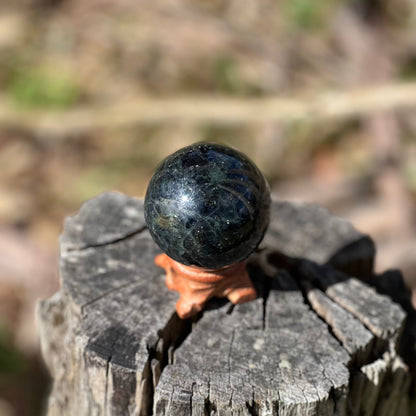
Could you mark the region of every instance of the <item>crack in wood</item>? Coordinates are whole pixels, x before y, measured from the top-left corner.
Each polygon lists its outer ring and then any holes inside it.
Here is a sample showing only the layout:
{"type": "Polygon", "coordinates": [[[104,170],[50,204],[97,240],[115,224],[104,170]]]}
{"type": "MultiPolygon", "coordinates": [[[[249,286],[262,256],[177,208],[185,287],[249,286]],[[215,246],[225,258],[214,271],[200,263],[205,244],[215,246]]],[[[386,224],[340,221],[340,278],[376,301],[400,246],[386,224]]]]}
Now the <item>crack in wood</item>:
{"type": "MultiPolygon", "coordinates": [[[[326,373],[325,366],[319,356],[315,354],[314,356],[315,358],[319,363],[321,367],[321,369],[322,375],[324,379],[328,380],[331,385],[332,386],[328,392],[328,400],[332,400],[334,408],[336,405],[335,395],[336,387],[334,382],[326,373]]],[[[316,387],[317,393],[318,398],[319,396],[318,389],[315,384],[314,386],[316,387]]]]}
{"type": "Polygon", "coordinates": [[[108,402],[107,404],[108,398],[108,381],[110,364],[112,356],[113,355],[110,355],[107,360],[106,366],[105,381],[105,387],[104,400],[103,407],[105,410],[106,415],[107,413],[107,412],[108,406],[107,408],[108,402]]]}
{"type": "Polygon", "coordinates": [[[267,255],[270,251],[263,249],[258,249],[247,263],[247,268],[257,292],[259,298],[263,298],[262,325],[262,329],[266,330],[266,322],[267,302],[272,286],[272,279],[279,269],[269,262],[267,255]]]}
{"type": "Polygon", "coordinates": [[[194,387],[196,384],[197,383],[193,382],[191,388],[191,392],[189,400],[190,410],[190,416],[192,416],[193,412],[192,407],[193,409],[192,402],[194,391],[194,387]]]}
{"type": "Polygon", "coordinates": [[[110,407],[108,401],[108,385],[109,381],[110,367],[113,356],[113,351],[121,335],[121,331],[120,331],[115,338],[114,338],[109,350],[109,354],[107,360],[106,359],[105,379],[105,383],[104,400],[103,407],[105,414],[109,413],[109,409],[110,407]]]}
{"type": "Polygon", "coordinates": [[[70,253],[90,249],[102,247],[114,245],[132,238],[141,233],[147,229],[147,226],[143,226],[141,227],[136,229],[120,237],[118,237],[112,240],[106,241],[102,243],[98,243],[81,245],[72,247],[67,247],[65,252],[70,253]]]}
{"type": "Polygon", "coordinates": [[[231,315],[233,311],[235,306],[234,304],[230,303],[229,307],[226,313],[229,315],[231,315]]]}
{"type": "Polygon", "coordinates": [[[147,386],[142,393],[145,397],[141,398],[144,404],[139,410],[139,416],[148,416],[152,415],[153,402],[154,392],[154,384],[155,378],[151,363],[157,356],[156,345],[152,346],[148,346],[148,358],[143,372],[142,377],[147,386]]]}
{"type": "Polygon", "coordinates": [[[231,387],[231,356],[233,344],[235,336],[235,330],[232,330],[231,338],[229,346],[228,356],[227,358],[228,376],[228,383],[231,387]]]}
{"type": "Polygon", "coordinates": [[[247,400],[246,405],[246,407],[249,414],[249,415],[254,416],[258,416],[258,414],[255,409],[254,406],[250,405],[250,404],[247,400]]]}
{"type": "Polygon", "coordinates": [[[207,396],[204,400],[204,411],[205,415],[203,416],[210,416],[214,413],[216,412],[216,408],[215,404],[212,403],[210,399],[211,395],[211,381],[210,376],[208,373],[207,388],[207,396]]]}
{"type": "MultiPolygon", "coordinates": [[[[398,327],[394,321],[386,323],[391,327],[387,330],[381,330],[377,324],[377,321],[373,322],[371,314],[367,318],[360,309],[359,301],[365,302],[359,298],[355,304],[350,298],[355,295],[359,297],[364,290],[367,295],[373,293],[378,310],[377,313],[382,317],[383,303],[387,305],[382,296],[377,293],[374,288],[359,280],[341,273],[327,266],[322,266],[310,261],[302,259],[296,259],[293,270],[301,285],[309,287],[302,290],[306,301],[320,318],[327,322],[331,329],[331,324],[326,321],[325,317],[323,318],[315,306],[311,304],[308,298],[307,292],[314,289],[319,290],[340,308],[346,313],[355,319],[371,333],[376,341],[372,347],[374,356],[381,356],[383,352],[389,350],[391,341],[396,342],[403,328],[404,315],[397,304],[392,305],[392,309],[397,316],[397,322],[403,322],[398,327]]],[[[337,333],[334,332],[334,338],[341,342],[337,333]]],[[[375,303],[371,298],[367,301],[375,303]]]]}
{"type": "Polygon", "coordinates": [[[252,392],[251,403],[248,401],[246,401],[246,406],[250,416],[258,416],[258,410],[256,407],[255,398],[255,394],[254,390],[255,390],[254,386],[252,384],[252,392]]]}
{"type": "MultiPolygon", "coordinates": [[[[316,306],[312,304],[308,295],[308,291],[315,289],[312,285],[308,282],[303,281],[298,275],[297,281],[302,294],[304,299],[305,304],[308,306],[311,311],[315,313],[318,318],[326,325],[329,332],[338,343],[341,348],[346,350],[349,354],[352,360],[352,354],[345,346],[340,339],[333,327],[328,321],[325,317],[318,313],[316,306]]],[[[333,383],[324,373],[324,367],[318,356],[316,356],[322,366],[323,374],[333,385],[333,383]]]]}
{"type": "Polygon", "coordinates": [[[176,312],[174,312],[164,328],[159,331],[157,341],[152,345],[148,346],[149,357],[148,360],[150,373],[149,378],[157,381],[151,384],[151,390],[148,394],[148,400],[149,406],[139,416],[152,416],[154,412],[154,393],[160,377],[154,378],[153,370],[150,364],[153,358],[159,362],[160,374],[161,375],[166,366],[170,364],[174,361],[174,352],[182,344],[192,331],[193,327],[202,316],[202,312],[194,317],[187,319],[180,319],[176,312]],[[162,346],[161,349],[157,348],[160,342],[162,346]]]}
{"type": "Polygon", "coordinates": [[[139,282],[135,281],[131,281],[133,282],[127,282],[124,284],[117,287],[115,287],[103,293],[99,296],[90,300],[84,304],[80,306],[82,316],[86,313],[85,309],[91,306],[96,302],[100,301],[103,298],[111,294],[112,293],[119,291],[127,287],[132,286],[139,285],[139,282]]]}

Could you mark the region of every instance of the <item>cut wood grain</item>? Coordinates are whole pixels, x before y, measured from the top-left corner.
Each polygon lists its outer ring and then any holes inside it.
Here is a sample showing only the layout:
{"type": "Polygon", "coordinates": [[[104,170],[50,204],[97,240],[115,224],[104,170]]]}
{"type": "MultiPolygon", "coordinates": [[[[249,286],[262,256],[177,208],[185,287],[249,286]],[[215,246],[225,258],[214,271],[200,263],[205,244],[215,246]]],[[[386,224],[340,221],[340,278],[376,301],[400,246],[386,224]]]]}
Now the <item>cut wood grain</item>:
{"type": "Polygon", "coordinates": [[[369,276],[374,259],[374,246],[370,238],[359,233],[348,223],[315,205],[274,201],[269,229],[260,249],[248,260],[248,270],[260,297],[254,301],[240,305],[232,305],[225,300],[213,299],[204,311],[191,320],[180,320],[175,312],[176,294],[165,287],[163,270],[154,265],[153,257],[160,252],[145,227],[142,201],[115,192],[103,194],[83,205],[79,213],[66,221],[61,243],[61,265],[62,287],[58,294],[38,305],[42,350],[54,382],[48,405],[49,415],[288,415],[410,415],[409,391],[415,373],[406,365],[410,355],[402,357],[402,332],[406,333],[404,310],[389,298],[355,277],[346,275],[344,270],[355,270],[358,276],[369,276]]]}

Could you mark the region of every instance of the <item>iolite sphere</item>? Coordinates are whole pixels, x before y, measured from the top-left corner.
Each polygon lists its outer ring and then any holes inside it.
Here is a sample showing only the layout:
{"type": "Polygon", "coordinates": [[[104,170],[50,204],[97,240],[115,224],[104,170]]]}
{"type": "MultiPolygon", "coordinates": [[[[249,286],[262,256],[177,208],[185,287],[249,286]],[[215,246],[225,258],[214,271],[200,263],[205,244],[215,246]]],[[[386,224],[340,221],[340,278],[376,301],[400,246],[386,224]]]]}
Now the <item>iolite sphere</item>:
{"type": "Polygon", "coordinates": [[[207,143],[197,143],[181,149],[166,158],[157,168],[149,184],[145,199],[145,218],[151,235],[163,252],[173,259],[185,265],[192,265],[210,269],[217,269],[244,260],[253,252],[262,239],[269,221],[270,201],[270,193],[268,185],[264,177],[257,167],[244,154],[226,146],[207,143]]]}

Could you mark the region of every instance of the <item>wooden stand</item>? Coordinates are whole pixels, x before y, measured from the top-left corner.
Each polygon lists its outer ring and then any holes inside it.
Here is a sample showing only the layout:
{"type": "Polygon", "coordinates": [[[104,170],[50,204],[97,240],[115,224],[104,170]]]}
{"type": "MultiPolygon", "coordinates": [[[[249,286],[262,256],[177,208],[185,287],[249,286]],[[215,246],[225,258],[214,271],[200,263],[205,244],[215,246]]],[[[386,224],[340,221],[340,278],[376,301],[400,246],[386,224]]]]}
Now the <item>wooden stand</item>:
{"type": "Polygon", "coordinates": [[[408,416],[413,415],[411,399],[415,380],[412,361],[414,356],[413,317],[407,294],[401,286],[400,273],[388,273],[380,277],[371,277],[375,251],[372,241],[359,233],[347,222],[314,205],[274,201],[270,227],[260,248],[248,261],[248,269],[259,298],[249,303],[234,306],[226,300],[212,299],[205,310],[192,319],[181,320],[174,311],[178,293],[167,290],[163,270],[154,265],[154,256],[160,252],[148,233],[144,222],[142,201],[116,193],[106,193],[84,204],[79,213],[65,222],[65,230],[61,240],[61,265],[62,289],[50,299],[40,302],[38,310],[42,351],[54,381],[48,404],[48,415],[363,415],[408,416]],[[360,279],[367,279],[389,293],[391,284],[409,316],[407,323],[405,310],[360,279]]]}
{"type": "Polygon", "coordinates": [[[164,269],[166,274],[166,285],[170,290],[174,290],[180,293],[180,297],[176,305],[176,311],[180,318],[184,319],[193,317],[204,309],[209,299],[216,297],[221,298],[227,298],[234,304],[239,304],[254,300],[258,297],[247,270],[245,261],[239,262],[227,267],[220,269],[212,270],[196,267],[183,265],[170,258],[166,254],[162,253],[155,257],[155,264],[164,269]]]}

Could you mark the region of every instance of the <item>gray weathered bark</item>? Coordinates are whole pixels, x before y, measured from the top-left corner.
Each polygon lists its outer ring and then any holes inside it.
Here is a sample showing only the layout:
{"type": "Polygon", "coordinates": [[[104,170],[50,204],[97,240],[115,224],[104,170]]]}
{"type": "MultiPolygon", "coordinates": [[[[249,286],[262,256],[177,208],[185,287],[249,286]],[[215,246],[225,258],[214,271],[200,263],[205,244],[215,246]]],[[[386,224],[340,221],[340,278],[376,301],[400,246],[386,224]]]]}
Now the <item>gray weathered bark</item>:
{"type": "MultiPolygon", "coordinates": [[[[202,314],[191,320],[180,320],[174,311],[177,294],[166,289],[164,282],[164,272],[153,264],[153,257],[160,252],[153,242],[145,226],[142,201],[116,193],[105,193],[83,205],[79,213],[65,222],[65,230],[61,239],[61,290],[51,298],[39,304],[40,331],[43,354],[54,380],[48,407],[48,415],[369,415],[410,415],[409,392],[413,374],[402,358],[412,356],[413,345],[404,350],[403,343],[412,339],[412,329],[407,325],[402,338],[406,315],[403,308],[359,279],[371,275],[375,252],[371,239],[359,233],[347,222],[314,205],[274,201],[270,227],[260,248],[249,260],[249,271],[260,296],[254,302],[233,306],[222,300],[213,300],[202,314]]],[[[385,280],[373,279],[386,288],[385,280]]],[[[400,297],[408,299],[401,288],[400,297]]]]}

